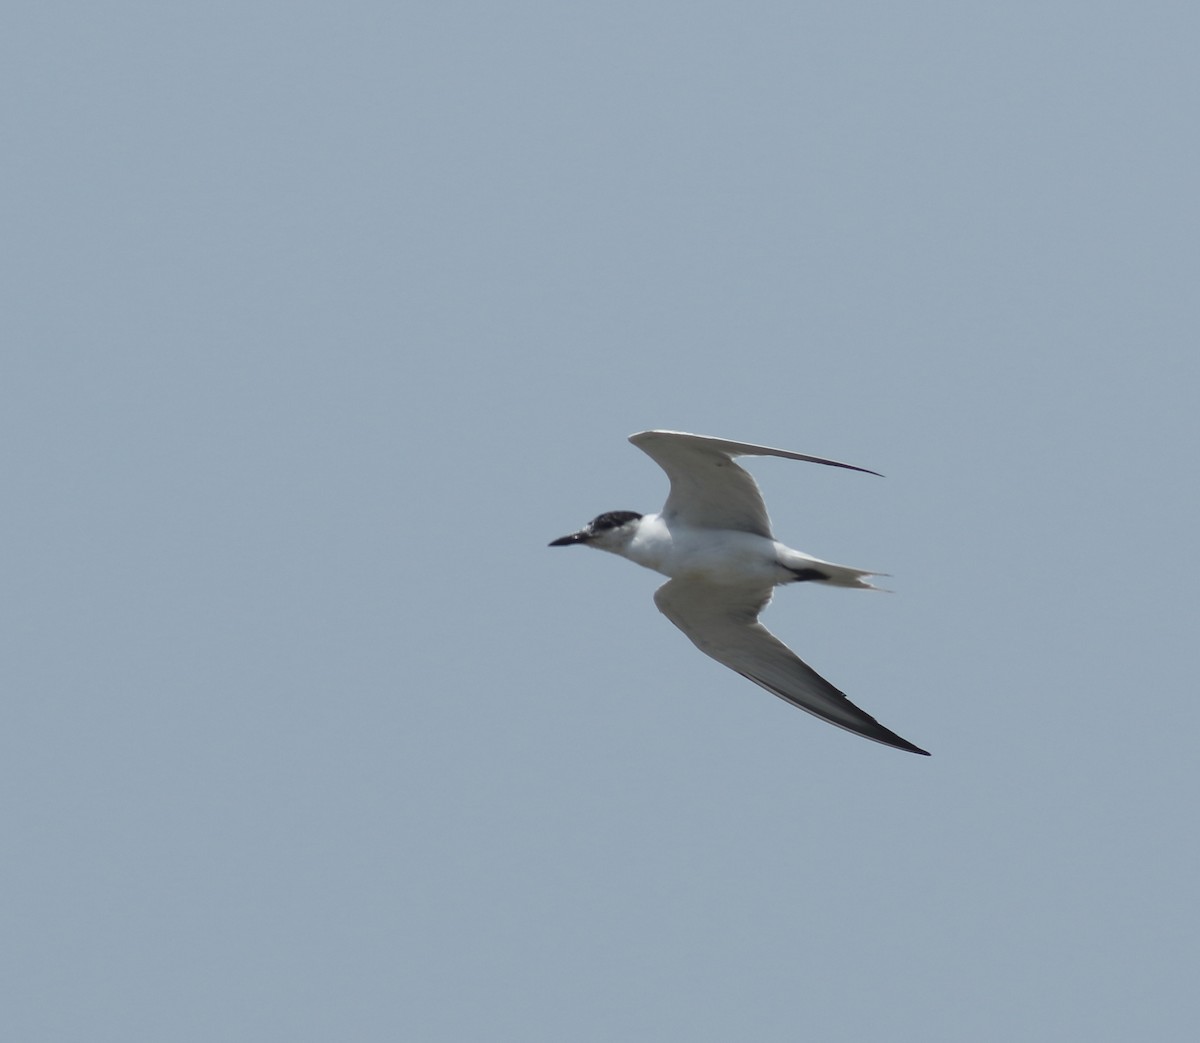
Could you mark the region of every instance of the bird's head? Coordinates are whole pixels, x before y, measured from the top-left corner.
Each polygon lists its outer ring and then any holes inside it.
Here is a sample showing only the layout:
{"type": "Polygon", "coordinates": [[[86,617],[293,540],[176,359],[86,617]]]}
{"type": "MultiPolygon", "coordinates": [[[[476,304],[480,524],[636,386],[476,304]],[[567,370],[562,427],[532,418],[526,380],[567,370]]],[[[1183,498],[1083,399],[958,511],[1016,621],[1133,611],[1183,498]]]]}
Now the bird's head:
{"type": "Polygon", "coordinates": [[[633,536],[636,530],[636,523],[643,517],[640,513],[629,511],[611,511],[599,515],[578,531],[552,541],[549,546],[587,545],[604,550],[616,550],[626,544],[633,536]]]}

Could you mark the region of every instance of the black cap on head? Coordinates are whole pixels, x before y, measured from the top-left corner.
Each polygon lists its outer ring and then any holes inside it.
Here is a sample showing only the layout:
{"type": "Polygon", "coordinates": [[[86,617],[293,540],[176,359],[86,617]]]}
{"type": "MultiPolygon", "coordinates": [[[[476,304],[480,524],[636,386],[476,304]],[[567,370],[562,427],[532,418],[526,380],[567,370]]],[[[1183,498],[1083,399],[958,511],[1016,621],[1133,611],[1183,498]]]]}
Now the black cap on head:
{"type": "Polygon", "coordinates": [[[615,528],[642,517],[640,513],[629,511],[613,511],[604,513],[598,516],[589,524],[588,528],[595,533],[615,528]]]}

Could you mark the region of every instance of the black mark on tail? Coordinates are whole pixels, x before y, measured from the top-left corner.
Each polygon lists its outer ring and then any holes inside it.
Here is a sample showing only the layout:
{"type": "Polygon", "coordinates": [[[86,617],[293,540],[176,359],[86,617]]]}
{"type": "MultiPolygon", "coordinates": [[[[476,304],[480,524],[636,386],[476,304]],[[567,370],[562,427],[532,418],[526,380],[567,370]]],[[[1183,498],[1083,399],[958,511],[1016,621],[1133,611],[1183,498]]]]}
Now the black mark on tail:
{"type": "Polygon", "coordinates": [[[805,568],[791,568],[787,569],[794,575],[796,581],[828,581],[831,576],[815,568],[807,567],[805,568]]]}

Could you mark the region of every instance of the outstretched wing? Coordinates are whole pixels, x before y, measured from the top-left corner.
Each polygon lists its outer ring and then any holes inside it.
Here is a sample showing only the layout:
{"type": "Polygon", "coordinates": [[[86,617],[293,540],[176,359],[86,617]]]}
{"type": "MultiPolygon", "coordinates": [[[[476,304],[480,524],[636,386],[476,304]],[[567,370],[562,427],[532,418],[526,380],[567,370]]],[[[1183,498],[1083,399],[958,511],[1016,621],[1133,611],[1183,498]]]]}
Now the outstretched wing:
{"type": "Polygon", "coordinates": [[[767,447],[677,432],[652,430],[631,435],[629,441],[649,455],[666,473],[670,481],[670,491],[662,512],[669,522],[675,521],[694,527],[744,531],[771,538],[770,522],[759,490],[751,475],[734,462],[733,457],[747,455],[772,456],[833,466],[872,474],[876,472],[831,460],[767,447]]]}
{"type": "Polygon", "coordinates": [[[673,579],[655,591],[655,604],[701,651],[784,700],[832,724],[872,740],[907,751],[928,756],[928,752],[903,739],[852,703],[845,695],[810,668],[756,620],[771,597],[771,588],[747,588],[720,586],[697,581],[673,579]]]}

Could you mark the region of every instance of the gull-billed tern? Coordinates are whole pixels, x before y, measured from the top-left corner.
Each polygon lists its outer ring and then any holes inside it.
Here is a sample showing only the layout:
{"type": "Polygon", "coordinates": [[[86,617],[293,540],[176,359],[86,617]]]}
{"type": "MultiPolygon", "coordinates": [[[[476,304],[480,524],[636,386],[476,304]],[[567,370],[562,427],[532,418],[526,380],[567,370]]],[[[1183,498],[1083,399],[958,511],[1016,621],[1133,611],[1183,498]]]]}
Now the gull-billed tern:
{"type": "Polygon", "coordinates": [[[928,756],[926,752],[883,726],[798,658],[757,620],[778,585],[804,581],[851,588],[876,589],[865,579],[875,573],[835,564],[801,553],[775,540],[759,489],[750,474],[733,461],[738,456],[773,456],[877,474],[864,468],[812,456],[755,445],[671,431],[651,430],[629,436],[629,441],[649,455],[666,472],[671,486],[661,513],[645,515],[630,511],[612,511],[600,514],[579,531],[552,541],[550,546],[584,545],[611,552],[670,577],[655,593],[655,604],[701,651],[793,705],[835,725],[882,744],[928,756]]]}

